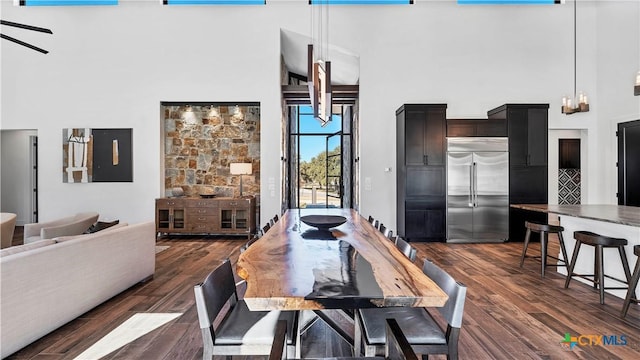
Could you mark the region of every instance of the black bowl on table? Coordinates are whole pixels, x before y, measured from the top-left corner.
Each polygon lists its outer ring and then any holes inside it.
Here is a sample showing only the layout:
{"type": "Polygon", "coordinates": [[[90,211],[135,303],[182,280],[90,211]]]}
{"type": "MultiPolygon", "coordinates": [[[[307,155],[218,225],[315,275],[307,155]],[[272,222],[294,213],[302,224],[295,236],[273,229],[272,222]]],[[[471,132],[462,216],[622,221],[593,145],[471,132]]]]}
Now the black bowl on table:
{"type": "Polygon", "coordinates": [[[345,217],[336,215],[307,215],[300,217],[300,220],[307,225],[313,227],[317,228],[320,230],[328,230],[343,224],[348,220],[345,217]]]}

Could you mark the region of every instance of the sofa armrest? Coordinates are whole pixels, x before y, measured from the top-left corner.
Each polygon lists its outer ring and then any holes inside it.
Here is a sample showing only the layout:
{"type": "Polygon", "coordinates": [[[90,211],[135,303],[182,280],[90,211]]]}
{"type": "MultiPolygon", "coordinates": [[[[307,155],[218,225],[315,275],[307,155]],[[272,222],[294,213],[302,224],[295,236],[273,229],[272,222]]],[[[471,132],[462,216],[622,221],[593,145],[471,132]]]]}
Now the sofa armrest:
{"type": "Polygon", "coordinates": [[[92,225],[97,221],[98,215],[96,214],[95,216],[91,216],[84,218],[80,219],[76,219],[75,221],[61,225],[48,227],[41,228],[41,239],[49,239],[62,236],[74,235],[78,235],[82,234],[92,225]]]}

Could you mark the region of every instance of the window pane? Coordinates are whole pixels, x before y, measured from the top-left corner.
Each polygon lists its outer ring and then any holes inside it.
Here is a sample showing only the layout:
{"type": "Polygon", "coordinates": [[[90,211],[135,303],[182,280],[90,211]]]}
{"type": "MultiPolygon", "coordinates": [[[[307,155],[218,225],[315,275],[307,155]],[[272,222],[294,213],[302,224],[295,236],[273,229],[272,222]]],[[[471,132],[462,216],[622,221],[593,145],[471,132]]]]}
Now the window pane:
{"type": "Polygon", "coordinates": [[[457,3],[463,5],[517,5],[540,4],[560,4],[562,0],[458,0],[457,3]]]}
{"type": "Polygon", "coordinates": [[[118,5],[118,0],[21,0],[19,5],[26,6],[70,6],[93,5],[118,5]]]}
{"type": "Polygon", "coordinates": [[[413,0],[311,0],[311,4],[315,4],[322,5],[320,4],[339,5],[375,5],[398,4],[413,4],[413,0]]]}
{"type": "Polygon", "coordinates": [[[168,5],[264,5],[266,0],[163,0],[163,4],[168,5]]]}

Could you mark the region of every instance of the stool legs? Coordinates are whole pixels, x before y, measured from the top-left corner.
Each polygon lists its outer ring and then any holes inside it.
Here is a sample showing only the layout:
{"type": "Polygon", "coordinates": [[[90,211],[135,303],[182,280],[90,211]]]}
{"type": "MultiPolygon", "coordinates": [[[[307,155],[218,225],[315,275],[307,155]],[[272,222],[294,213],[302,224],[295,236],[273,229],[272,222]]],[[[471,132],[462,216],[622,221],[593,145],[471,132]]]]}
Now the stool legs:
{"type": "Polygon", "coordinates": [[[560,246],[560,247],[563,257],[564,266],[566,267],[570,260],[569,259],[567,256],[567,254],[563,237],[562,232],[559,232],[558,234],[558,238],[560,246]]]}
{"type": "Polygon", "coordinates": [[[520,262],[520,267],[522,267],[524,262],[525,256],[529,244],[531,232],[531,230],[527,228],[525,238],[524,240],[523,249],[520,262]]]}
{"type": "Polygon", "coordinates": [[[597,282],[598,283],[594,282],[594,289],[596,286],[599,290],[600,304],[604,304],[604,281],[603,258],[603,245],[597,245],[596,248],[595,270],[594,274],[597,274],[597,282]]]}
{"type": "Polygon", "coordinates": [[[640,278],[640,259],[636,263],[633,274],[629,283],[629,288],[622,307],[621,315],[623,318],[626,317],[632,299],[635,299],[637,301],[635,294],[636,287],[640,278]]]}
{"type": "Polygon", "coordinates": [[[541,277],[544,278],[545,276],[545,271],[547,260],[547,251],[548,237],[548,233],[546,232],[542,232],[541,230],[540,235],[541,257],[541,277]]]}
{"type": "Polygon", "coordinates": [[[565,282],[564,288],[568,288],[570,283],[575,265],[578,255],[581,243],[578,240],[575,245],[570,264],[567,271],[567,278],[565,282]]]}

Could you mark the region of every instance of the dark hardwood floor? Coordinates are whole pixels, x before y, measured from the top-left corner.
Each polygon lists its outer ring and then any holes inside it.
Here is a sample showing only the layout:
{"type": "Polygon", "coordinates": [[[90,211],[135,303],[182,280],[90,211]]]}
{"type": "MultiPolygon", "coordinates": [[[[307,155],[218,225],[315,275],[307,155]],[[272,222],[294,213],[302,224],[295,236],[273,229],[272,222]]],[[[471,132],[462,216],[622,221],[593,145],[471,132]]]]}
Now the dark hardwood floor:
{"type": "MultiPolygon", "coordinates": [[[[623,300],[606,295],[606,305],[599,305],[597,292],[590,286],[574,282],[569,289],[563,289],[564,277],[550,268],[545,279],[539,277],[540,263],[528,258],[523,268],[518,268],[521,243],[491,244],[466,244],[412,243],[418,250],[418,259],[430,258],[468,287],[463,326],[460,338],[460,359],[640,359],[640,306],[633,303],[626,320],[619,317],[623,300]],[[579,345],[571,350],[562,343],[566,332],[572,335],[625,336],[627,345],[579,345]]],[[[229,256],[235,263],[244,240],[215,237],[182,237],[158,239],[158,245],[169,245],[168,249],[157,254],[155,278],[145,283],[138,284],[16,353],[10,359],[73,359],[136,313],[177,312],[184,314],[163,326],[114,351],[103,359],[202,359],[202,344],[193,297],[193,285],[202,280],[206,274],[222,260],[229,256]]],[[[303,339],[303,353],[304,357],[344,356],[347,345],[319,320],[311,328],[303,339]]],[[[55,312],[55,304],[42,304],[49,307],[55,312]]],[[[418,260],[417,265],[422,267],[422,260],[418,260]]],[[[435,359],[446,359],[436,355],[435,359]]]]}

